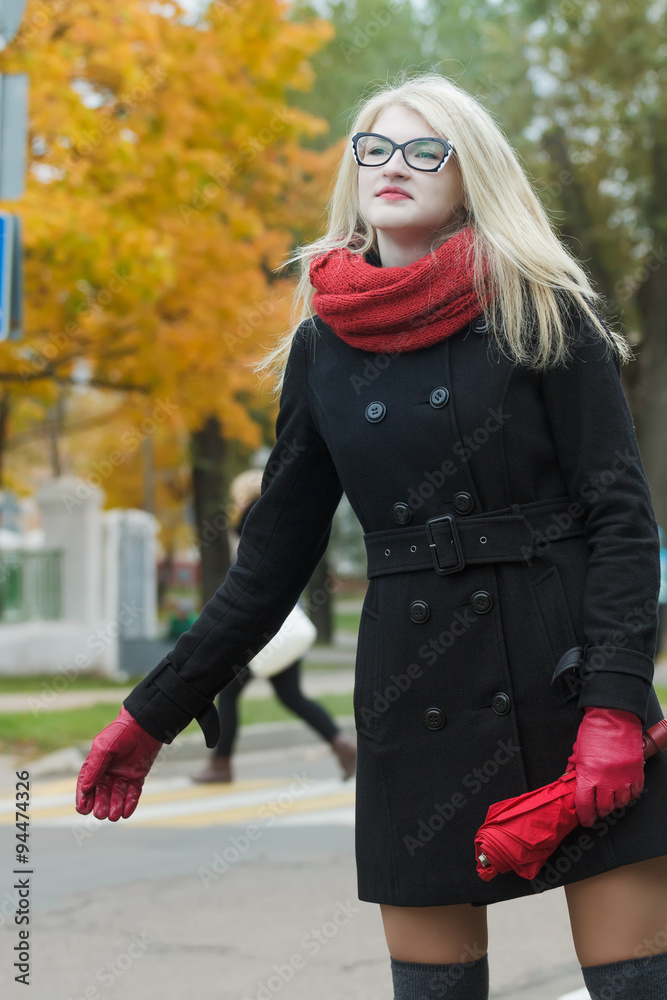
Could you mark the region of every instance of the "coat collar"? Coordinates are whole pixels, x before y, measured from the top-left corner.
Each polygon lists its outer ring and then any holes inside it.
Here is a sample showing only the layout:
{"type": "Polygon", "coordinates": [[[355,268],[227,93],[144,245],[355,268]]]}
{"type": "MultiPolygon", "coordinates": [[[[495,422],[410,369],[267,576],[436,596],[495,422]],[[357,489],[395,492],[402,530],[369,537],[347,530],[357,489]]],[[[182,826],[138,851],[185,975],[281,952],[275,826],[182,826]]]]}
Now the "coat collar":
{"type": "Polygon", "coordinates": [[[364,254],[364,258],[366,262],[374,266],[380,267],[382,266],[380,257],[375,250],[371,249],[364,254]]]}

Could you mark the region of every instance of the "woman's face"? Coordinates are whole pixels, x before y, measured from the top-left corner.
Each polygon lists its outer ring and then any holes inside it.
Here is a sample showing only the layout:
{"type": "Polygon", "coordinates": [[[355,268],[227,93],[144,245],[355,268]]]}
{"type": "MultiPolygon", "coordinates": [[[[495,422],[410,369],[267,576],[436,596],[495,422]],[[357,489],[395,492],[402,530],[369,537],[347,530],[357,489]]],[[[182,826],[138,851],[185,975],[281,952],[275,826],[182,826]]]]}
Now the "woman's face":
{"type": "MultiPolygon", "coordinates": [[[[392,242],[416,245],[428,240],[433,233],[448,224],[465,200],[455,153],[451,155],[444,167],[438,172],[427,172],[411,167],[406,163],[401,150],[395,149],[391,159],[381,166],[358,166],[358,192],[361,211],[367,223],[388,236],[392,242]],[[409,197],[392,198],[378,195],[387,185],[404,190],[409,197]]],[[[399,105],[394,105],[383,110],[368,130],[401,143],[421,137],[450,138],[439,136],[419,113],[399,105]]]]}

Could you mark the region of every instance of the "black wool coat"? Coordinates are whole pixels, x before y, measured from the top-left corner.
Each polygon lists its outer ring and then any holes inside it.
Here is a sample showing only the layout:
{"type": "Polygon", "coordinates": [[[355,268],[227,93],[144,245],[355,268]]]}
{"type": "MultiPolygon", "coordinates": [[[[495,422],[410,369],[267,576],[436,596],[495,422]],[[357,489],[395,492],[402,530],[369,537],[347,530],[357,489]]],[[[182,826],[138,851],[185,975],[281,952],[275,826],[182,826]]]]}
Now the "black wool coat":
{"type": "Polygon", "coordinates": [[[616,358],[584,320],[573,313],[571,360],[539,374],[504,358],[493,344],[483,317],[435,345],[411,352],[376,354],[348,346],[319,318],[302,323],[293,340],[276,426],[277,440],[265,470],[261,496],[247,516],[234,567],[189,632],[125,700],[125,707],[150,734],[168,743],[196,716],[213,747],[217,716],[211,700],[278,630],[307,584],[328,543],[333,515],[344,490],[366,534],[369,582],[361,617],[354,690],[358,750],[355,833],[359,899],[414,907],[468,902],[481,905],[567,884],[625,864],[667,853],[667,757],[660,755],[646,763],[644,793],[591,828],[576,827],[532,882],[510,873],[484,883],[476,873],[474,838],[490,804],[551,782],[564,772],[586,705],[630,710],[649,725],[663,717],[652,683],[657,634],[659,543],[656,521],[616,358]]]}

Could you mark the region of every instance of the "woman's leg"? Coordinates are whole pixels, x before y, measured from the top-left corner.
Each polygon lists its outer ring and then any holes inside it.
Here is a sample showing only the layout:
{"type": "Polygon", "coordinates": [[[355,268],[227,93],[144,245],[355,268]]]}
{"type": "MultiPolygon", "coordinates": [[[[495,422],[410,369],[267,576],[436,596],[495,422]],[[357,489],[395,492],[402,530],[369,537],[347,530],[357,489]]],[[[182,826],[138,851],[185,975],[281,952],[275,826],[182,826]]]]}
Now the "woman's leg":
{"type": "Polygon", "coordinates": [[[565,891],[576,953],[582,966],[613,962],[667,951],[667,855],[617,868],[593,877],[565,886],[565,891]]]}
{"type": "Polygon", "coordinates": [[[238,716],[237,701],[242,690],[252,677],[251,671],[245,667],[219,694],[217,700],[217,707],[220,724],[220,735],[217,745],[211,754],[203,771],[193,777],[194,782],[205,783],[231,782],[233,778],[231,764],[231,759],[238,726],[238,716]]]}
{"type": "Polygon", "coordinates": [[[301,718],[324,738],[329,743],[340,731],[339,727],[331,716],[323,707],[313,700],[306,697],[301,690],[300,669],[301,660],[297,660],[283,671],[269,678],[279,699],[286,708],[301,718]]]}
{"type": "Polygon", "coordinates": [[[232,755],[238,727],[238,699],[242,690],[252,677],[251,671],[246,668],[242,671],[224,688],[219,692],[217,702],[221,734],[214,752],[215,757],[228,757],[232,755]]]}
{"type": "Polygon", "coordinates": [[[593,1000],[650,1000],[667,997],[667,855],[623,866],[565,887],[575,949],[582,967],[584,980],[593,1000]]]}
{"type": "Polygon", "coordinates": [[[387,945],[391,956],[402,961],[429,963],[455,963],[473,961],[486,955],[488,946],[487,906],[475,907],[465,904],[419,907],[397,906],[380,904],[381,911],[387,945]]]}
{"type": "Polygon", "coordinates": [[[466,904],[420,907],[404,907],[380,904],[386,940],[389,949],[395,1000],[421,1000],[428,997],[456,1000],[488,1000],[489,982],[488,958],[487,954],[488,938],[486,907],[476,907],[466,904]]]}
{"type": "Polygon", "coordinates": [[[342,767],[344,780],[350,778],[356,771],[356,743],[349,740],[326,709],[313,700],[306,697],[301,690],[300,668],[301,660],[297,660],[283,671],[270,678],[277,696],[286,707],[305,721],[331,745],[342,767]]]}

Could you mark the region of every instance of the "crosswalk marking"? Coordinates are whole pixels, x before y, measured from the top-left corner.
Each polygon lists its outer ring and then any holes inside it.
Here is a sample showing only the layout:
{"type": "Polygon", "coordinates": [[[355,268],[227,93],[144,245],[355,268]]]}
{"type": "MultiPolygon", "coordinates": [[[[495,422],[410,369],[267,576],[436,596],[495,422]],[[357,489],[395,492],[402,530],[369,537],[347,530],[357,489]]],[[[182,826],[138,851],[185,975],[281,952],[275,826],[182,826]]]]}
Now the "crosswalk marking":
{"type": "MultiPolygon", "coordinates": [[[[194,827],[246,823],[252,821],[269,825],[313,825],[319,823],[354,824],[355,779],[343,783],[340,779],[307,779],[303,774],[291,777],[254,779],[224,784],[194,786],[190,779],[184,777],[147,781],[136,811],[129,819],[119,822],[145,827],[194,827]]],[[[74,805],[76,778],[49,783],[45,782],[33,785],[30,818],[31,825],[45,827],[94,828],[108,821],[98,821],[91,815],[84,816],[76,812],[74,805]]],[[[12,825],[15,821],[13,800],[0,797],[0,825],[12,825]]]]}
{"type": "MultiPolygon", "coordinates": [[[[187,827],[208,825],[245,823],[254,820],[272,820],[272,825],[281,818],[281,813],[277,815],[268,808],[273,804],[277,804],[274,799],[263,802],[258,807],[254,805],[231,809],[227,808],[203,812],[165,816],[158,818],[137,818],[136,825],[142,826],[172,826],[187,827]]],[[[294,800],[284,807],[284,814],[292,816],[296,814],[311,813],[337,806],[347,806],[354,803],[354,791],[347,791],[338,795],[332,794],[309,797],[305,801],[294,800]]]]}
{"type": "MultiPolygon", "coordinates": [[[[235,782],[228,788],[219,784],[199,786],[195,785],[187,778],[176,778],[169,781],[157,781],[145,784],[142,792],[141,803],[149,800],[153,803],[186,800],[190,798],[199,800],[209,797],[218,797],[256,789],[263,789],[270,785],[284,786],[284,779],[252,779],[241,782],[235,782]]],[[[33,786],[30,814],[31,819],[38,819],[46,814],[55,816],[54,810],[62,806],[65,813],[74,809],[76,782],[74,778],[63,782],[58,782],[56,787],[50,785],[33,786]]],[[[13,801],[0,798],[0,824],[13,824],[15,807],[13,801]]]]}
{"type": "Polygon", "coordinates": [[[354,804],[337,808],[299,814],[276,818],[276,825],[289,826],[340,825],[355,827],[355,809],[354,804]]]}

